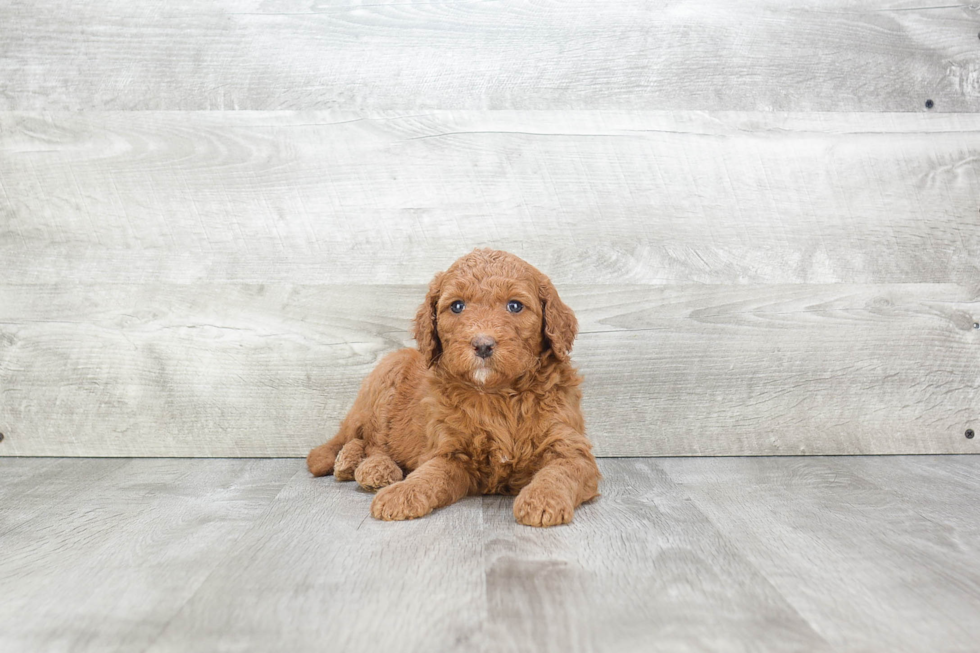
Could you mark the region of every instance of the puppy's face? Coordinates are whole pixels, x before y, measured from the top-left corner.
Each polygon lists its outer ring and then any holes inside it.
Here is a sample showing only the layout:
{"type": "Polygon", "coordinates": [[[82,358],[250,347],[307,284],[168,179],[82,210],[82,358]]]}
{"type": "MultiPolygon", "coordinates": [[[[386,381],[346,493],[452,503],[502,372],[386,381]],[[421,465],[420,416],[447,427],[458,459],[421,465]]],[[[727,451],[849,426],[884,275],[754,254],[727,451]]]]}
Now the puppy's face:
{"type": "Polygon", "coordinates": [[[415,320],[415,334],[420,350],[429,361],[451,375],[482,387],[504,386],[529,370],[544,356],[552,355],[560,361],[567,361],[577,326],[574,314],[561,300],[549,279],[524,261],[508,253],[486,249],[476,251],[459,259],[445,272],[436,275],[415,320]]]}
{"type": "Polygon", "coordinates": [[[443,348],[439,363],[444,370],[458,377],[465,377],[479,385],[494,386],[507,383],[530,369],[541,355],[543,348],[542,311],[535,284],[528,278],[493,277],[478,279],[459,274],[445,285],[436,306],[437,334],[443,348]]]}

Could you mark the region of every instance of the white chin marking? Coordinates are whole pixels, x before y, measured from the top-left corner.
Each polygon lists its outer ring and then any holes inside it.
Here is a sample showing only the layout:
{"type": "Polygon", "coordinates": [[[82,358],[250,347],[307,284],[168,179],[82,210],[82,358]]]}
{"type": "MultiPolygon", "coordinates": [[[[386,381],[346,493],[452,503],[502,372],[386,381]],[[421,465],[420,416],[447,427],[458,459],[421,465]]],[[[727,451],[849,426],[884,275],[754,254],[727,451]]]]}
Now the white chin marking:
{"type": "Polygon", "coordinates": [[[491,371],[490,369],[485,367],[481,367],[473,371],[473,377],[479,384],[484,384],[491,371]]]}

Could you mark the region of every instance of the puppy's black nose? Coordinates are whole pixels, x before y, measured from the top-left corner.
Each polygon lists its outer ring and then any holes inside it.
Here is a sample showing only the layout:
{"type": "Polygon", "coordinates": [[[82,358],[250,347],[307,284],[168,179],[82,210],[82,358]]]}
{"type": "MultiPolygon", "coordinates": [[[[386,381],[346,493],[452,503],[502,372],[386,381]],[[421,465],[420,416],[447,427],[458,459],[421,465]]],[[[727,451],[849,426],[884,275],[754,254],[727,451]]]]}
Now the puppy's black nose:
{"type": "Polygon", "coordinates": [[[480,335],[474,338],[471,344],[479,357],[484,359],[488,358],[492,355],[496,342],[492,337],[480,335]]]}

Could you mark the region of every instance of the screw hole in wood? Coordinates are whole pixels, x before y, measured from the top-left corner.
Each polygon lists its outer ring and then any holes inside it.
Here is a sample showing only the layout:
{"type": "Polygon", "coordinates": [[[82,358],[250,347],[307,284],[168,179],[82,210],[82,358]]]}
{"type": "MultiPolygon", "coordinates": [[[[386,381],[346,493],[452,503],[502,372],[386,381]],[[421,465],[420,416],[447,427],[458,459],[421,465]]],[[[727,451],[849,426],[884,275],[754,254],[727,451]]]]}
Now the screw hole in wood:
{"type": "Polygon", "coordinates": [[[965,437],[968,439],[973,439],[975,434],[973,429],[967,429],[965,433],[965,437]]]}
{"type": "Polygon", "coordinates": [[[0,441],[1,443],[4,439],[4,434],[2,433],[0,433],[0,441]]]}
{"type": "Polygon", "coordinates": [[[925,103],[925,107],[928,109],[932,109],[934,107],[934,103],[932,99],[927,99],[925,103]]]}

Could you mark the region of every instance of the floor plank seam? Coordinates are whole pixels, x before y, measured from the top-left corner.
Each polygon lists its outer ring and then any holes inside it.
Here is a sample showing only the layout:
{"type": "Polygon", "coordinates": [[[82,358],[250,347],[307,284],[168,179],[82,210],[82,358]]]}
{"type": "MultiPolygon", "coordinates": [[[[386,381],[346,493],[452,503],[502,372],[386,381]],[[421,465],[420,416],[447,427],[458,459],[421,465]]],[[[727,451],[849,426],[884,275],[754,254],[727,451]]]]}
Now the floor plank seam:
{"type": "MultiPolygon", "coordinates": [[[[202,579],[181,604],[177,607],[155,635],[140,652],[145,653],[153,648],[161,639],[173,622],[191,602],[219,569],[224,559],[218,559],[210,571],[202,579]]],[[[278,492],[271,498],[262,512],[254,518],[249,526],[243,529],[226,547],[226,552],[232,551],[245,536],[250,533],[263,518],[267,515],[289,485],[298,475],[306,473],[306,469],[301,469],[287,478],[278,492]]]]}
{"type": "MultiPolygon", "coordinates": [[[[6,536],[36,521],[45,515],[39,512],[25,521],[15,525],[0,533],[0,537],[6,536]]],[[[90,485],[106,479],[108,477],[113,475],[128,466],[131,459],[126,461],[127,464],[123,464],[108,470],[99,476],[91,480],[90,485]]],[[[98,493],[98,489],[91,487],[83,493],[83,497],[98,493]]],[[[71,460],[70,458],[60,460],[71,460]]]]}
{"type": "Polygon", "coordinates": [[[831,644],[826,633],[822,632],[812,621],[802,614],[799,607],[777,587],[773,583],[765,573],[751,559],[747,552],[714,521],[702,507],[697,497],[692,494],[684,483],[675,479],[666,468],[658,464],[659,468],[675,487],[683,490],[685,495],[703,518],[715,531],[738,555],[745,565],[753,570],[772,591],[782,599],[786,606],[790,608],[818,639],[826,645],[828,651],[833,651],[837,648],[831,644]]]}

